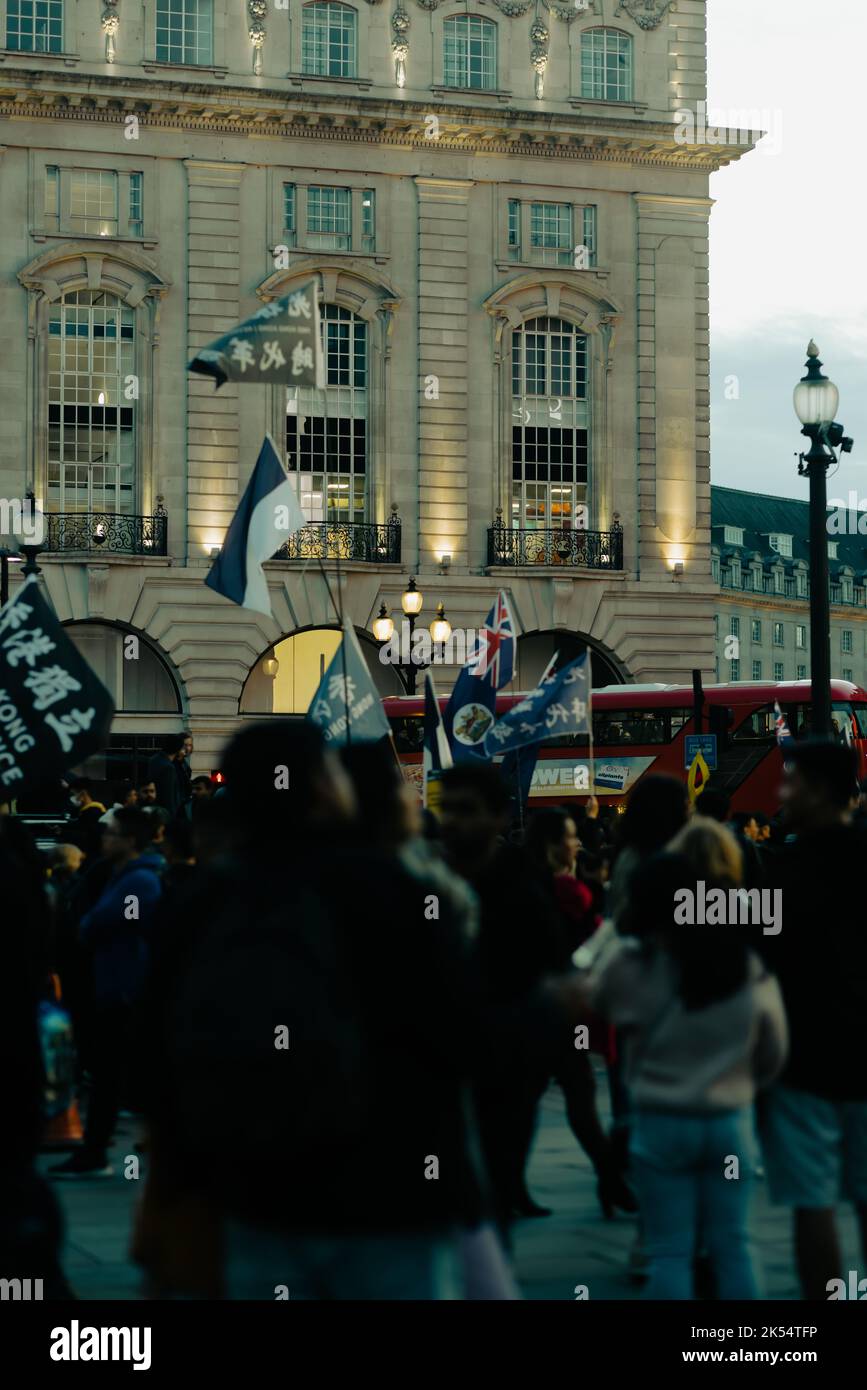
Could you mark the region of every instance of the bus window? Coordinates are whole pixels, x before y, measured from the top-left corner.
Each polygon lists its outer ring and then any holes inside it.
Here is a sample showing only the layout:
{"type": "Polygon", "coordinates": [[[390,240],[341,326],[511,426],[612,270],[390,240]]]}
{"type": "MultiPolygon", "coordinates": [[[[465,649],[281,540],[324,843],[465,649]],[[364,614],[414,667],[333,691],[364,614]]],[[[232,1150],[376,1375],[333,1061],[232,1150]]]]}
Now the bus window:
{"type": "Polygon", "coordinates": [[[597,711],[594,715],[594,739],[600,746],[657,745],[668,743],[671,739],[669,716],[671,712],[665,709],[647,710],[623,710],[597,711]]]}
{"type": "Polygon", "coordinates": [[[670,731],[670,736],[672,740],[678,735],[693,716],[693,711],[689,709],[671,710],[670,713],[671,724],[670,731]]]}
{"type": "Polygon", "coordinates": [[[832,728],[836,736],[843,742],[851,742],[859,736],[859,730],[852,706],[848,704],[841,704],[835,703],[832,707],[832,728]]]}
{"type": "Polygon", "coordinates": [[[774,742],[776,737],[775,721],[776,717],[774,707],[771,703],[752,711],[746,719],[735,728],[731,736],[732,740],[736,742],[774,742]]]}
{"type": "Polygon", "coordinates": [[[396,748],[398,753],[416,753],[422,751],[424,738],[423,721],[422,716],[404,716],[390,720],[391,728],[396,748]]]}

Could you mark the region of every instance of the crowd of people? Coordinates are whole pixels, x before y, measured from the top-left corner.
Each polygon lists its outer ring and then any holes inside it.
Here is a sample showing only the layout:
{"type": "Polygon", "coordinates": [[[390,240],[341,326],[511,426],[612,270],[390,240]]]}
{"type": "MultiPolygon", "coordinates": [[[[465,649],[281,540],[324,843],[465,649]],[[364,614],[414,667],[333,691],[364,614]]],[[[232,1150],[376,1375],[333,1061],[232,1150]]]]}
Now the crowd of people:
{"type": "Polygon", "coordinates": [[[569,1128],[595,1170],[600,1217],[635,1220],[631,1270],[652,1299],[761,1297],[749,1220],[755,1181],[764,1166],[771,1199],[792,1208],[796,1263],[804,1298],[820,1299],[843,1272],[835,1208],[853,1201],[867,1259],[867,1076],[858,1046],[867,998],[867,938],[861,928],[857,874],[867,835],[854,751],[844,743],[805,740],[786,751],[778,817],[730,812],[727,796],[711,782],[693,807],[677,778],[645,775],[618,816],[596,803],[537,811],[519,829],[510,823],[510,794],[494,764],[462,764],[443,773],[438,816],[422,811],[387,742],[334,751],[311,724],[284,721],[247,726],[226,749],[223,787],[190,774],[190,739],[178,734],[151,760],[143,785],[122,784],[107,807],[83,778],[69,783],[77,814],[47,864],[14,817],[0,815],[0,869],[13,886],[0,1020],[14,1068],[15,1139],[5,1154],[0,1243],[7,1263],[65,1295],[58,1207],[37,1169],[43,1080],[37,1006],[58,983],[75,1032],[84,1142],[48,1172],[49,1182],[110,1179],[112,1142],[121,1109],[137,1115],[145,1177],[130,1242],[150,1297],[270,1299],[283,1287],[295,1298],[517,1298],[510,1259],[515,1218],[548,1216],[526,1185],[539,1101],[553,1084],[562,1095],[569,1128]],[[682,920],[674,904],[716,888],[748,902],[755,889],[781,892],[782,928],[770,935],[748,912],[712,925],[682,920]]]}

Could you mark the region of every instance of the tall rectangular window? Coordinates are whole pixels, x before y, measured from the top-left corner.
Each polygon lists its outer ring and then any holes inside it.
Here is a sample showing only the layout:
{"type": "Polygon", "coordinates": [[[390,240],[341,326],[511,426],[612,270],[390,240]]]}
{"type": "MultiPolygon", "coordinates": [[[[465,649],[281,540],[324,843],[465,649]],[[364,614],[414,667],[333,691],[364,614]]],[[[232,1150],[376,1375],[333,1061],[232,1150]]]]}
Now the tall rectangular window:
{"type": "Polygon", "coordinates": [[[530,210],[530,244],[534,263],[553,266],[573,265],[574,251],[572,206],[568,204],[550,203],[532,203],[530,210]]]}
{"type": "Polygon", "coordinates": [[[302,7],[302,73],[316,76],[357,77],[357,35],[355,10],[346,5],[326,0],[317,0],[302,7]]]}
{"type": "Polygon", "coordinates": [[[759,659],[752,662],[752,678],[754,681],[758,681],[762,679],[762,663],[759,659]]]}
{"type": "Polygon", "coordinates": [[[732,617],[730,621],[730,635],[734,637],[740,637],[740,617],[732,617]]]}
{"type": "Polygon", "coordinates": [[[774,663],[774,680],[781,683],[784,679],[784,665],[781,661],[774,663]]]}
{"type": "Polygon", "coordinates": [[[184,65],[213,65],[213,0],[157,0],[156,11],[156,57],[158,61],[184,65]]]}
{"type": "Polygon", "coordinates": [[[98,289],[70,292],[50,305],[48,325],[48,500],[60,512],[129,513],[135,509],[135,403],[125,396],[125,382],[135,371],[135,312],[115,296],[98,289]]]}
{"type": "Polygon", "coordinates": [[[482,90],[495,90],[497,82],[497,26],[492,20],[473,15],[458,15],[445,19],[443,27],[443,62],[444,86],[482,90]]]}
{"type": "Polygon", "coordinates": [[[60,188],[59,171],[56,166],[46,166],[45,177],[44,210],[44,225],[47,230],[59,230],[60,204],[60,188]]]}
{"type": "Polygon", "coordinates": [[[376,249],[375,220],[375,190],[367,189],[362,191],[362,252],[374,253],[376,249]]]}
{"type": "Polygon", "coordinates": [[[597,206],[589,205],[582,208],[583,232],[583,243],[589,254],[589,265],[595,267],[597,263],[597,206]]]}
{"type": "Polygon", "coordinates": [[[740,681],[740,661],[737,659],[733,659],[730,664],[731,670],[730,678],[732,682],[736,682],[740,681]]]}
{"type": "Polygon", "coordinates": [[[795,646],[799,649],[806,649],[806,626],[798,623],[795,628],[795,646]]]}
{"type": "Polygon", "coordinates": [[[784,646],[784,624],[781,622],[775,622],[773,625],[773,646],[784,646]]]}
{"type": "Polygon", "coordinates": [[[312,249],[350,250],[352,217],[350,189],[319,186],[310,186],[307,191],[307,228],[306,245],[312,249]]]}
{"type": "Polygon", "coordinates": [[[842,677],[843,680],[848,682],[853,683],[853,672],[851,668],[843,668],[842,677]]]}
{"type": "Polygon", "coordinates": [[[297,204],[295,184],[283,184],[283,234],[287,245],[293,248],[296,244],[297,225],[296,220],[296,208],[297,204]]]}
{"type": "Polygon", "coordinates": [[[800,681],[807,679],[807,668],[805,664],[798,664],[796,670],[796,679],[800,681]]]}
{"type": "Polygon", "coordinates": [[[762,625],[760,620],[753,619],[751,623],[751,639],[753,643],[761,643],[762,639],[762,625]]]}
{"type": "Polygon", "coordinates": [[[42,53],[61,53],[63,49],[63,0],[7,0],[6,48],[12,51],[42,53]]]}
{"type": "Polygon", "coordinates": [[[851,653],[853,650],[853,634],[852,630],[847,630],[843,629],[841,635],[841,648],[844,653],[851,653]]]}
{"type": "Polygon", "coordinates": [[[585,32],[581,39],[581,94],[586,99],[604,101],[631,101],[633,97],[632,52],[632,41],[630,37],[615,30],[597,28],[585,32]]]}
{"type": "Polygon", "coordinates": [[[512,261],[521,261],[521,204],[519,200],[511,199],[508,202],[508,258],[512,261]]]}
{"type": "Polygon", "coordinates": [[[131,173],[129,177],[129,236],[134,237],[142,237],[144,228],[142,198],[142,173],[131,173]]]}

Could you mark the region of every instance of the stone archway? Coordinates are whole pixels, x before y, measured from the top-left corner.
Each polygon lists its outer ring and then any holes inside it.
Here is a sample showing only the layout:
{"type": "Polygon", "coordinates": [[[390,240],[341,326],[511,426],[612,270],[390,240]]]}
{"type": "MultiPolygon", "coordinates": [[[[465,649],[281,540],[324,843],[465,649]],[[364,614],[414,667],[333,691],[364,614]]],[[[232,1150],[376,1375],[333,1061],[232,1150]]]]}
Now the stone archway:
{"type": "Polygon", "coordinates": [[[622,663],[601,644],[581,633],[568,632],[561,629],[526,633],[518,639],[516,677],[512,688],[523,690],[531,689],[538,683],[554,653],[558,654],[556,670],[580,656],[589,646],[591,655],[592,688],[597,689],[603,686],[629,683],[631,678],[622,663]]]}
{"type": "MultiPolygon", "coordinates": [[[[239,714],[260,715],[281,714],[303,716],[307,711],[322,675],[339,647],[342,632],[337,625],[303,628],[282,638],[260,656],[250,671],[243,688],[239,703],[239,714]]],[[[401,695],[406,692],[394,667],[378,660],[378,645],[365,630],[356,628],[356,634],[379,696],[401,695]]]]}

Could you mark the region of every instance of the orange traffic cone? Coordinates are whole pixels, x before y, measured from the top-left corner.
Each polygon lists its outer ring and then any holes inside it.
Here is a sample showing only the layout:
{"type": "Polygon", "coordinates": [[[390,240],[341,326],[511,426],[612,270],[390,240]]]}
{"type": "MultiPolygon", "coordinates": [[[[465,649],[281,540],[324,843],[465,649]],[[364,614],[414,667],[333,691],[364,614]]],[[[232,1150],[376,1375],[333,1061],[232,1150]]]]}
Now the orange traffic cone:
{"type": "Polygon", "coordinates": [[[77,1102],[74,1099],[66,1111],[47,1122],[43,1135],[41,1145],[41,1149],[68,1149],[80,1144],[83,1138],[83,1130],[77,1102]]]}

